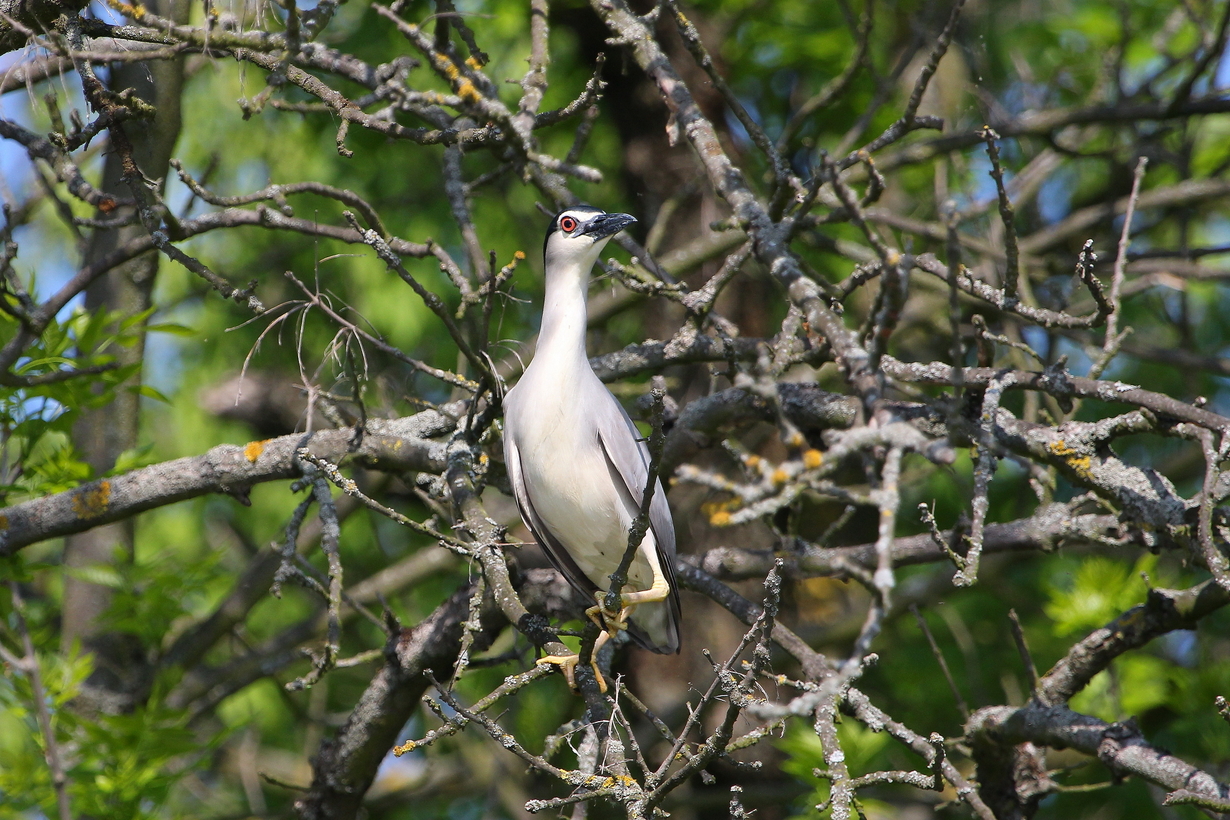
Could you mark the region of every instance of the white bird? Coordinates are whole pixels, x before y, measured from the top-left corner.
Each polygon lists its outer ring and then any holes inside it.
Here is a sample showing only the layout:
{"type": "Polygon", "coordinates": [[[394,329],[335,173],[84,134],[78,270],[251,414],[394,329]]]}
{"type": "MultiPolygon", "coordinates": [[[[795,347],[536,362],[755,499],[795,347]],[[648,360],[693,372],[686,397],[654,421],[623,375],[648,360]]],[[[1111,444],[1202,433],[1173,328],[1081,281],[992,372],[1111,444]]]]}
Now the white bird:
{"type": "MultiPolygon", "coordinates": [[[[660,481],[656,484],[649,511],[649,526],[631,563],[619,613],[606,612],[603,604],[611,579],[628,547],[629,531],[637,517],[647,482],[650,458],[646,445],[625,410],[593,372],[585,350],[587,288],[592,267],[609,238],[637,220],[627,214],[610,214],[585,205],[562,210],[553,220],[544,243],[545,303],[535,356],[517,384],[505,396],[504,450],[507,470],[521,516],[553,564],[578,590],[598,603],[586,613],[603,628],[593,654],[614,633],[625,627],[638,645],[662,654],[679,652],[680,603],[674,568],[676,547],[672,517],[660,481]]],[[[539,662],[560,665],[572,687],[577,655],[543,657],[539,662]]],[[[600,687],[606,685],[595,667],[600,687]]]]}

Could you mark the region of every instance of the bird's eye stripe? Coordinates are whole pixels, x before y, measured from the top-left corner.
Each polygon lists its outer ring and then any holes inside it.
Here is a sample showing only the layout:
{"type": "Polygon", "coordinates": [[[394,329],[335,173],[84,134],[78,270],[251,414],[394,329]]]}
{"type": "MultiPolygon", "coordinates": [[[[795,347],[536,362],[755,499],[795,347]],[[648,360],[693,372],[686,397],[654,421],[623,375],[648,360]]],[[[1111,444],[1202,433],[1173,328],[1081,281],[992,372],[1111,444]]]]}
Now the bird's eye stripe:
{"type": "Polygon", "coordinates": [[[560,220],[560,228],[566,232],[571,232],[577,228],[577,221],[571,217],[565,217],[560,220]]]}

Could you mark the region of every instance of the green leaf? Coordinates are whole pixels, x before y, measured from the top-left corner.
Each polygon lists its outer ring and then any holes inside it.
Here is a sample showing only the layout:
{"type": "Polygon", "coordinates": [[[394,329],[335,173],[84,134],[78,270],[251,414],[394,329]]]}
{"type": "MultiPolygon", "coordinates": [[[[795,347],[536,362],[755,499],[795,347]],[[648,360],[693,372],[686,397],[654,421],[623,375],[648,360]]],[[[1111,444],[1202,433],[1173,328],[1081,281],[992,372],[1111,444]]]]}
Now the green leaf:
{"type": "Polygon", "coordinates": [[[172,404],[171,400],[163,393],[150,385],[142,384],[143,385],[131,386],[126,389],[143,397],[152,399],[168,405],[172,404]]]}
{"type": "Polygon", "coordinates": [[[74,488],[91,478],[92,468],[82,459],[69,442],[66,434],[58,431],[52,435],[32,437],[30,441],[30,449],[26,459],[26,472],[20,484],[33,494],[49,494],[74,488]]]}
{"type": "Polygon", "coordinates": [[[104,310],[96,310],[92,312],[79,311],[70,321],[71,325],[76,329],[75,337],[78,348],[83,355],[88,355],[106,346],[109,340],[105,336],[110,317],[109,313],[104,310]]]}
{"type": "Polygon", "coordinates": [[[124,335],[129,333],[136,329],[138,334],[140,331],[140,327],[154,312],[156,308],[151,306],[142,312],[123,318],[119,325],[120,334],[124,335]]]}
{"type": "Polygon", "coordinates": [[[20,365],[15,371],[20,375],[25,375],[34,372],[47,372],[60,369],[60,366],[71,367],[76,364],[75,360],[66,357],[58,356],[47,356],[27,361],[20,365]]]}
{"type": "Polygon", "coordinates": [[[143,445],[123,451],[116,460],[114,467],[105,474],[108,476],[118,475],[156,463],[157,458],[153,456],[153,443],[143,445]]]}
{"type": "Polygon", "coordinates": [[[63,572],[79,580],[101,586],[105,586],[114,589],[121,589],[124,585],[124,579],[122,574],[112,566],[107,564],[94,564],[77,567],[65,567],[63,572]]]}
{"type": "Polygon", "coordinates": [[[195,329],[176,323],[157,323],[148,325],[145,329],[147,333],[164,333],[175,336],[186,337],[193,337],[199,334],[195,329]]]}

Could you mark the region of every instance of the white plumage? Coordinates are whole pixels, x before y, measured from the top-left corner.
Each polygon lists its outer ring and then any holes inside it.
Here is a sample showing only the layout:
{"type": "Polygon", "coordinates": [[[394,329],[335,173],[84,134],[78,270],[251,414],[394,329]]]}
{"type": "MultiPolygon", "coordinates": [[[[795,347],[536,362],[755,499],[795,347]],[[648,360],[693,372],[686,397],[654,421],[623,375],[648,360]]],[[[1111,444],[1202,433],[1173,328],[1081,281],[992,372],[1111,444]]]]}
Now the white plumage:
{"type": "MultiPolygon", "coordinates": [[[[625,551],[647,481],[649,454],[631,419],[591,369],[585,352],[586,294],[590,270],[608,239],[633,221],[633,217],[576,206],[557,214],[545,241],[546,298],[536,354],[520,380],[505,396],[504,450],[508,472],[521,515],[551,561],[573,585],[592,598],[604,594],[625,551]]],[[[638,644],[662,654],[679,651],[679,600],[674,570],[675,539],[670,510],[659,482],[651,500],[649,528],[632,563],[623,593],[630,615],[628,630],[638,644]]]]}

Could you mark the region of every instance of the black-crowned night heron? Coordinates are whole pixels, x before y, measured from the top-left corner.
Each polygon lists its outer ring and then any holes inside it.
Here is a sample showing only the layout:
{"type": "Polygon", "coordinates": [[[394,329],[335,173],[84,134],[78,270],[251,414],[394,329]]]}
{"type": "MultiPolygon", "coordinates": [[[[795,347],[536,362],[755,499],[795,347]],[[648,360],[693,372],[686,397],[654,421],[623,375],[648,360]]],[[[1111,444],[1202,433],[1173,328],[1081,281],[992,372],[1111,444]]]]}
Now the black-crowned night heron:
{"type": "MultiPolygon", "coordinates": [[[[602,604],[623,556],[647,485],[650,456],[631,418],[590,368],[585,348],[587,287],[591,270],[608,239],[636,220],[627,214],[608,214],[596,208],[577,206],[562,211],[553,219],[544,244],[545,302],[535,357],[505,399],[504,451],[509,477],[522,518],[556,568],[583,594],[598,601],[586,614],[602,627],[594,653],[614,633],[625,628],[640,646],[662,654],[678,652],[680,605],[674,569],[676,544],[671,514],[660,482],[656,485],[649,511],[649,526],[630,566],[619,612],[607,612],[602,604]]],[[[572,687],[577,655],[544,657],[538,662],[559,664],[572,687]]]]}

